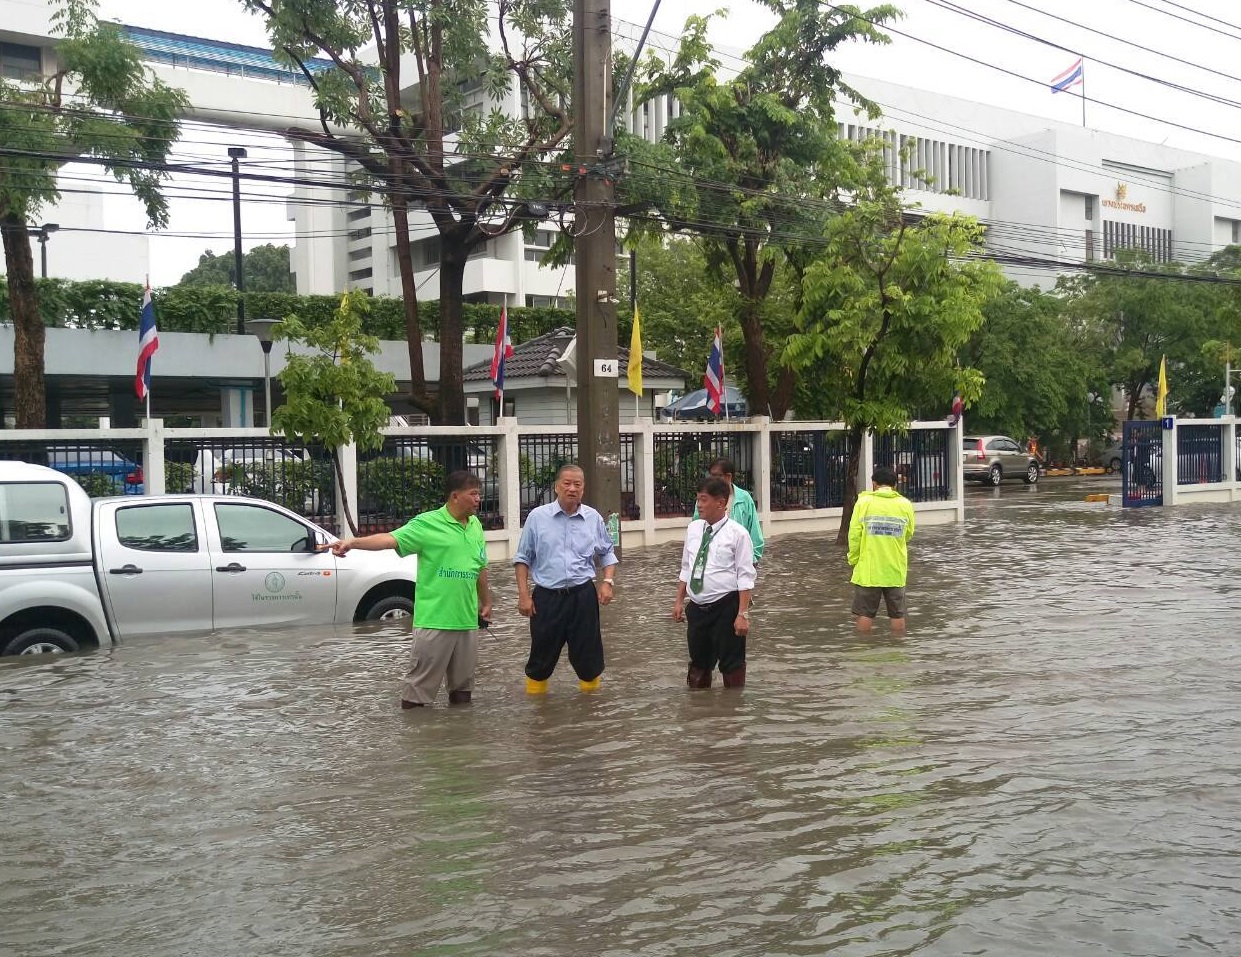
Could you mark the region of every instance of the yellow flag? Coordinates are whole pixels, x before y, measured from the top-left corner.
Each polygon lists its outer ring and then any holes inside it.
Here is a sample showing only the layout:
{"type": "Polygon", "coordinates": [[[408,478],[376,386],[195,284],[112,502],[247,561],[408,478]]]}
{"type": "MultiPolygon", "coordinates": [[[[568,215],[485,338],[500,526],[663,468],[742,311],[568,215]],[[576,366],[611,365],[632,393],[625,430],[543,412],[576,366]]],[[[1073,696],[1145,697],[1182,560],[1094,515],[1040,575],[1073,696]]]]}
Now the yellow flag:
{"type": "Polygon", "coordinates": [[[1167,398],[1168,390],[1166,374],[1166,356],[1161,356],[1161,361],[1159,371],[1158,388],[1155,411],[1156,417],[1161,419],[1167,415],[1167,398]]]}
{"type": "Polygon", "coordinates": [[[639,311],[635,302],[635,304],[627,373],[630,392],[640,397],[643,391],[642,364],[642,349],[639,311]]]}

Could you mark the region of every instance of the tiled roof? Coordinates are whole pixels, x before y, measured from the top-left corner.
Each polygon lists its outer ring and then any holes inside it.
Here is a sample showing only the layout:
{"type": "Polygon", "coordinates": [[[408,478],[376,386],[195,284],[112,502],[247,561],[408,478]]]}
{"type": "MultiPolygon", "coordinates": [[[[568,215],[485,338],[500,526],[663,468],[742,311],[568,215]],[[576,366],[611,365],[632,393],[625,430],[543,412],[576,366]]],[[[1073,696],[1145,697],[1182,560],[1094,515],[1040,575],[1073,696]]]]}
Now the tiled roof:
{"type": "MultiPolygon", "coordinates": [[[[514,346],[514,354],[506,361],[505,378],[508,383],[519,378],[542,377],[548,379],[564,379],[564,373],[555,361],[575,335],[575,330],[570,327],[560,327],[548,333],[514,346]]],[[[643,378],[688,380],[688,373],[666,363],[643,356],[643,378]]],[[[464,382],[489,381],[491,361],[487,360],[463,369],[464,382]]],[[[622,347],[618,349],[618,360],[622,370],[626,369],[629,358],[629,349],[622,347]]]]}

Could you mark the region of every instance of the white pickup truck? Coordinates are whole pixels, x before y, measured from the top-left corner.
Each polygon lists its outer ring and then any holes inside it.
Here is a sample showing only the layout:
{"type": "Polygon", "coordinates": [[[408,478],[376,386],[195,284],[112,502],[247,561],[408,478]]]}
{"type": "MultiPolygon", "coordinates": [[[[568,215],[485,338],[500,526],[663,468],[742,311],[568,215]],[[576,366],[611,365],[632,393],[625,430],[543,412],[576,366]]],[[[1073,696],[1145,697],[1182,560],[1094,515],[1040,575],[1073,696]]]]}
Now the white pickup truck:
{"type": "Polygon", "coordinates": [[[221,495],[130,496],[92,500],[72,478],[46,467],[18,462],[0,462],[0,654],[61,652],[108,645],[134,636],[200,632],[236,627],[261,628],[408,617],[412,611],[417,562],[389,552],[355,552],[341,562],[320,547],[336,538],[289,510],[261,500],[221,495]]]}

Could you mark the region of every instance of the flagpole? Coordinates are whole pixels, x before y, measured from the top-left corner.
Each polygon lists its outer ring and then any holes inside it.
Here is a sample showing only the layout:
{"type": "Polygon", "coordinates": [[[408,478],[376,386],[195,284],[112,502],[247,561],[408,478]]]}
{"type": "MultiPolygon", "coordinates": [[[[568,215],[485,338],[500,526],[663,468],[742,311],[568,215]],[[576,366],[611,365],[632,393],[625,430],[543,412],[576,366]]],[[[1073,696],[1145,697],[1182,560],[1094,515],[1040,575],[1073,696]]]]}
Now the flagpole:
{"type": "MultiPolygon", "coordinates": [[[[504,386],[502,385],[498,391],[498,396],[497,425],[504,416],[504,386]]],[[[507,320],[507,293],[505,293],[502,309],[502,316],[506,326],[507,320]]],[[[503,357],[502,361],[506,361],[507,356],[502,355],[506,347],[503,342],[497,347],[502,350],[501,354],[503,357]]],[[[508,331],[506,327],[502,331],[505,339],[508,335],[508,331]]],[[[506,382],[507,376],[505,376],[502,381],[506,382]]]]}
{"type": "Polygon", "coordinates": [[[1085,61],[1083,56],[1081,70],[1081,100],[1082,122],[1083,129],[1087,126],[1086,113],[1086,103],[1085,76],[1085,61]]]}

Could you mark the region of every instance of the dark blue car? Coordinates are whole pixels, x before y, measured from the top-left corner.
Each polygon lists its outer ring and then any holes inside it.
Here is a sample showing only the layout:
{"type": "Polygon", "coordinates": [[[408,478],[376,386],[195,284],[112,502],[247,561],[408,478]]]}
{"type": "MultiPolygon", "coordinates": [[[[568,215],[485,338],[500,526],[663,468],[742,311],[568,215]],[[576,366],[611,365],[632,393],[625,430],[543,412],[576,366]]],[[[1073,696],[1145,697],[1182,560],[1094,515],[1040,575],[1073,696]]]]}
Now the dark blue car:
{"type": "Polygon", "coordinates": [[[85,487],[90,494],[130,494],[141,495],[145,492],[143,470],[141,466],[113,449],[66,446],[49,446],[47,450],[46,465],[72,477],[85,487]],[[99,487],[101,483],[91,477],[98,476],[111,486],[110,490],[99,487]]]}

